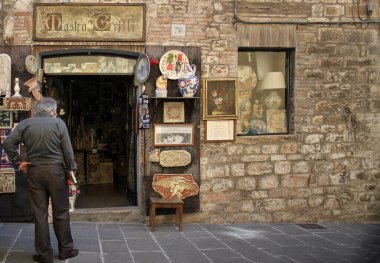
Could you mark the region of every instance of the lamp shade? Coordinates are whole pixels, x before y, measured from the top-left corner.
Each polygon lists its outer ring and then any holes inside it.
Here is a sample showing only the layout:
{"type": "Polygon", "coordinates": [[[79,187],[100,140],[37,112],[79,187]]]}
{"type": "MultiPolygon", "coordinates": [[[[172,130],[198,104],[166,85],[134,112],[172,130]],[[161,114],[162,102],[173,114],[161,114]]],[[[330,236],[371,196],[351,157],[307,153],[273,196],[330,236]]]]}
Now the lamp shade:
{"type": "Polygon", "coordinates": [[[281,89],[285,89],[286,87],[284,74],[281,72],[267,72],[264,76],[263,82],[261,88],[263,90],[281,89]]]}

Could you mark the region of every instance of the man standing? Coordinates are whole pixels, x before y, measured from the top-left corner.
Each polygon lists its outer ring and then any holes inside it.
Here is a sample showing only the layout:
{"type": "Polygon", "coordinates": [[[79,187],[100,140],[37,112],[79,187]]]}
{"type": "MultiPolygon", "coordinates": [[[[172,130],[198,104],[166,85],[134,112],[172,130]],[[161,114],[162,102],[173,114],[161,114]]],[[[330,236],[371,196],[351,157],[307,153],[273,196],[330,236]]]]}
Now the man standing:
{"type": "Polygon", "coordinates": [[[33,256],[33,260],[39,263],[53,263],[53,250],[51,246],[50,240],[48,220],[48,210],[49,196],[51,197],[53,213],[53,228],[58,241],[59,259],[63,260],[77,256],[79,252],[74,246],[71,233],[69,211],[69,200],[67,182],[67,175],[71,172],[76,171],[77,167],[67,128],[64,122],[60,119],[56,118],[57,102],[51,98],[45,97],[38,101],[35,108],[36,112],[36,116],[21,121],[9,135],[4,142],[3,146],[6,153],[11,160],[18,163],[20,170],[27,173],[29,187],[31,195],[31,204],[34,215],[35,227],[35,247],[37,254],[33,256]],[[20,143],[24,144],[26,148],[26,157],[25,159],[17,153],[17,148],[20,143]]]}

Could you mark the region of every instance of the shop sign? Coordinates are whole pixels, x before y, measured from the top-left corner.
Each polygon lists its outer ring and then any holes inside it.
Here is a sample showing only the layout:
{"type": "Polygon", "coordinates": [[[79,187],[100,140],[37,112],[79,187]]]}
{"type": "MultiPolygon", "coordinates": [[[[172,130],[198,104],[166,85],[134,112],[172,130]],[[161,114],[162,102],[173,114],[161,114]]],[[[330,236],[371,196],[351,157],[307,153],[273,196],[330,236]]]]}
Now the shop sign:
{"type": "Polygon", "coordinates": [[[56,4],[34,3],[34,26],[33,39],[39,41],[145,41],[145,26],[146,22],[145,15],[145,4],[56,4]]]}

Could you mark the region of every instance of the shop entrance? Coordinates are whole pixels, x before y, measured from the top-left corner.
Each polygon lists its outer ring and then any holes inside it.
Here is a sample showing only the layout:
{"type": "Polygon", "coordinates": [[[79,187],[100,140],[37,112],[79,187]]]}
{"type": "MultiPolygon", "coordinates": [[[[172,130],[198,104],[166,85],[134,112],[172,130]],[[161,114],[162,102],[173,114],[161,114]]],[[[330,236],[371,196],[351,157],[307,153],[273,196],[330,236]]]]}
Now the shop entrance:
{"type": "Polygon", "coordinates": [[[76,202],[76,209],[89,208],[122,207],[136,205],[137,196],[136,169],[136,155],[135,112],[136,90],[133,84],[133,75],[90,75],[50,74],[44,76],[46,80],[43,90],[44,95],[52,97],[57,100],[58,104],[57,116],[65,121],[69,131],[78,167],[77,178],[80,184],[80,195],[76,202]]]}

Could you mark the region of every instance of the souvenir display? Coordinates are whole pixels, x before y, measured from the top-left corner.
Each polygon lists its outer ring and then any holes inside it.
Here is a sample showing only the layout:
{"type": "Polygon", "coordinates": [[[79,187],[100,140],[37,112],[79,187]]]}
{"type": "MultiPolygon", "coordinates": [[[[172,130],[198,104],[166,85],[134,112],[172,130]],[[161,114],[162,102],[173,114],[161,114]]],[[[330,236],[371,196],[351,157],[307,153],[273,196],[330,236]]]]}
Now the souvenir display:
{"type": "Polygon", "coordinates": [[[4,53],[3,53],[1,54],[0,55],[0,96],[4,96],[9,97],[11,96],[11,65],[12,63],[11,58],[8,54],[4,53]]]}
{"type": "Polygon", "coordinates": [[[29,55],[26,57],[25,64],[27,70],[30,74],[34,74],[36,73],[38,68],[36,59],[33,55],[29,55]]]}
{"type": "Polygon", "coordinates": [[[164,198],[177,198],[184,199],[190,196],[198,195],[199,191],[199,187],[194,180],[193,176],[190,174],[155,174],[153,178],[152,186],[154,190],[158,193],[164,198]]]}
{"type": "Polygon", "coordinates": [[[136,81],[140,84],[141,84],[145,83],[149,76],[150,70],[150,65],[149,58],[147,55],[143,54],[141,54],[136,63],[135,71],[135,75],[136,81]]]}
{"type": "Polygon", "coordinates": [[[182,77],[187,65],[189,64],[189,61],[187,57],[183,52],[176,50],[173,50],[166,52],[161,58],[159,63],[159,67],[162,74],[166,74],[168,79],[176,80],[181,77],[182,77]]]}
{"type": "Polygon", "coordinates": [[[167,76],[168,75],[164,74],[157,78],[156,83],[156,88],[155,93],[156,97],[167,97],[167,76]]]}
{"type": "Polygon", "coordinates": [[[179,90],[183,97],[193,97],[197,90],[198,89],[199,81],[198,77],[195,74],[196,69],[195,65],[186,65],[184,71],[182,75],[178,80],[178,86],[179,90]]]}
{"type": "Polygon", "coordinates": [[[0,169],[0,194],[3,193],[13,193],[16,191],[16,187],[15,172],[13,168],[3,169],[4,168],[0,169]]]}
{"type": "Polygon", "coordinates": [[[138,101],[139,113],[139,128],[150,128],[149,106],[149,99],[148,95],[145,92],[141,94],[138,101]]]}

